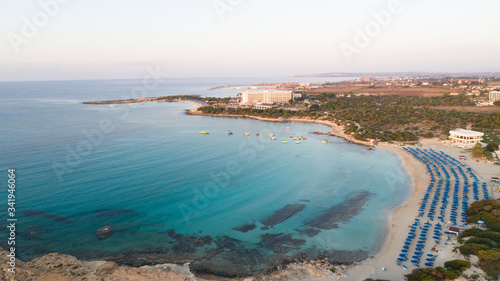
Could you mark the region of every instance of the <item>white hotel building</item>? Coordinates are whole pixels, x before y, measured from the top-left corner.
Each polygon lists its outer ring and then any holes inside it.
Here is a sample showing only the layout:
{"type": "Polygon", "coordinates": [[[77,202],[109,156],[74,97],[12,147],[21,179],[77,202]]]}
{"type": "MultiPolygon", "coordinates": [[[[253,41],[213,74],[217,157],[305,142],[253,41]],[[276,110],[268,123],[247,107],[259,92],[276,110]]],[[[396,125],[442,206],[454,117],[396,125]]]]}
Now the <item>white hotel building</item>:
{"type": "Polygon", "coordinates": [[[480,132],[473,131],[461,129],[457,129],[449,132],[450,134],[451,145],[452,145],[464,148],[471,148],[478,143],[480,143],[483,139],[484,133],[480,132]]]}
{"type": "Polygon", "coordinates": [[[489,100],[492,101],[496,101],[500,100],[500,91],[491,91],[489,94],[489,100]]]}
{"type": "Polygon", "coordinates": [[[287,103],[294,98],[292,91],[266,91],[264,92],[245,92],[241,94],[241,104],[255,104],[259,103],[270,104],[276,103],[281,104],[287,103]]]}

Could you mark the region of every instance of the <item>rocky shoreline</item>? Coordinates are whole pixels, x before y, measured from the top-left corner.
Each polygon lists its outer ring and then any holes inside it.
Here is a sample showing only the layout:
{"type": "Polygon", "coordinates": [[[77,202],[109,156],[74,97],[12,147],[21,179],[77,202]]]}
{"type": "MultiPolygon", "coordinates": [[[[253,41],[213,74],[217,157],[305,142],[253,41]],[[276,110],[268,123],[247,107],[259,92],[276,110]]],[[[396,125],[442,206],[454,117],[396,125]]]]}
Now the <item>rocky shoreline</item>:
{"type": "MultiPolygon", "coordinates": [[[[122,265],[118,265],[115,261],[81,261],[70,255],[51,253],[27,262],[16,260],[15,273],[8,272],[4,266],[0,274],[0,280],[51,281],[73,280],[100,281],[123,280],[168,280],[172,281],[181,280],[189,281],[194,280],[243,280],[247,281],[286,280],[334,280],[338,278],[344,278],[347,266],[330,262],[328,258],[324,257],[313,260],[307,260],[305,255],[290,262],[285,262],[263,275],[230,279],[209,275],[205,276],[201,274],[195,275],[189,271],[189,262],[180,265],[174,264],[161,264],[150,266],[135,267],[122,265]]],[[[0,249],[0,263],[7,264],[8,258],[6,249],[0,249]]]]}

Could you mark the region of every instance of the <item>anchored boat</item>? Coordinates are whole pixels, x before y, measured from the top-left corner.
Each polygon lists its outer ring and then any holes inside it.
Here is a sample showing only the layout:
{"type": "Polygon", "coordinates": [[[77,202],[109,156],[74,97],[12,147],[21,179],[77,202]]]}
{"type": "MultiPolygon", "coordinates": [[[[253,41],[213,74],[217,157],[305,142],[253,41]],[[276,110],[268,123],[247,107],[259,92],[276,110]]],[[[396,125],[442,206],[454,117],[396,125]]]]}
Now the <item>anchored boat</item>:
{"type": "Polygon", "coordinates": [[[200,134],[209,134],[209,132],[207,131],[201,131],[200,134]]]}

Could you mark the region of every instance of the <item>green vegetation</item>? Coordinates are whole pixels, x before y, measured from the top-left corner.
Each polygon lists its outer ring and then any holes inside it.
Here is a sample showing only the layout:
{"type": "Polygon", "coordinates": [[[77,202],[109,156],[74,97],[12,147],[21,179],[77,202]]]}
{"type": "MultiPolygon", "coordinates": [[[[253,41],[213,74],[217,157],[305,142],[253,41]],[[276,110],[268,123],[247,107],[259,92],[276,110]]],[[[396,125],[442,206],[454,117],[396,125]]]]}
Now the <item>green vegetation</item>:
{"type": "Polygon", "coordinates": [[[483,143],[496,142],[494,143],[500,144],[500,131],[495,130],[481,129],[472,129],[475,131],[482,132],[486,135],[484,135],[483,143]]]}
{"type": "Polygon", "coordinates": [[[497,101],[493,102],[493,105],[498,106],[500,107],[500,101],[497,101]]]}
{"type": "Polygon", "coordinates": [[[210,107],[201,107],[197,110],[207,114],[219,114],[242,115],[255,116],[269,118],[278,118],[301,117],[314,117],[316,114],[316,112],[303,110],[295,111],[274,108],[268,109],[242,108],[228,108],[220,106],[214,106],[210,107]]]}
{"type": "MultiPolygon", "coordinates": [[[[451,280],[455,279],[461,275],[466,268],[453,269],[449,268],[446,270],[440,267],[435,268],[419,269],[413,270],[411,274],[405,275],[408,281],[432,281],[451,280]]],[[[465,262],[464,260],[459,262],[465,262]]],[[[455,260],[458,261],[460,260],[455,260]]],[[[470,262],[469,265],[470,267],[470,262]]]]}
{"type": "Polygon", "coordinates": [[[471,263],[468,261],[460,260],[456,259],[458,260],[454,260],[446,262],[445,263],[445,268],[455,270],[462,272],[471,267],[471,263]]]}
{"type": "Polygon", "coordinates": [[[461,233],[459,237],[459,241],[463,241],[467,238],[469,238],[464,244],[458,247],[459,250],[464,256],[475,255],[479,257],[479,267],[491,277],[497,279],[500,275],[500,199],[498,200],[483,200],[472,203],[468,210],[469,219],[466,221],[469,223],[475,223],[479,220],[484,221],[488,229],[489,230],[483,230],[476,228],[468,229],[461,233]]]}
{"type": "Polygon", "coordinates": [[[499,146],[496,142],[489,142],[486,147],[485,149],[490,152],[494,152],[494,151],[498,150],[499,146]]]}
{"type": "Polygon", "coordinates": [[[159,97],[156,99],[161,100],[173,101],[178,100],[186,100],[203,101],[208,103],[211,104],[217,103],[226,104],[233,98],[227,97],[223,98],[211,97],[202,97],[198,95],[175,95],[173,96],[165,96],[159,97]]]}
{"type": "Polygon", "coordinates": [[[423,269],[418,269],[414,270],[410,275],[406,275],[408,281],[421,281],[444,280],[452,280],[462,275],[463,271],[471,267],[470,262],[462,260],[452,260],[454,261],[449,261],[444,264],[446,269],[440,268],[442,267],[423,269]]]}
{"type": "Polygon", "coordinates": [[[389,140],[398,140],[413,141],[417,139],[418,135],[437,132],[439,133],[446,132],[452,128],[466,126],[466,120],[472,118],[472,114],[455,110],[449,111],[432,109],[428,107],[441,105],[456,106],[472,105],[466,97],[458,96],[438,97],[428,98],[424,97],[392,96],[364,96],[340,97],[330,98],[332,94],[321,94],[315,97],[319,100],[327,100],[324,104],[320,106],[319,111],[324,112],[325,111],[330,112],[332,116],[343,124],[354,123],[359,125],[359,128],[353,128],[346,133],[357,133],[359,138],[375,138],[382,141],[389,140]],[[399,139],[389,135],[395,132],[406,132],[406,135],[400,135],[399,139]]]}
{"type": "Polygon", "coordinates": [[[481,159],[485,158],[488,160],[492,160],[491,152],[484,148],[483,147],[481,143],[477,143],[472,149],[472,157],[481,159]]]}
{"type": "MultiPolygon", "coordinates": [[[[471,204],[471,205],[468,209],[468,213],[469,219],[468,217],[467,223],[475,223],[479,220],[484,221],[489,230],[496,232],[500,232],[500,199],[496,200],[487,200],[477,201],[471,204]]],[[[493,240],[497,243],[500,242],[497,240],[493,240]]]]}
{"type": "MultiPolygon", "coordinates": [[[[357,140],[364,140],[368,138],[377,139],[381,141],[416,141],[420,136],[428,138],[443,135],[447,135],[449,130],[455,128],[463,128],[470,124],[474,124],[476,128],[492,129],[500,128],[500,112],[489,114],[474,113],[455,110],[440,110],[429,108],[433,106],[474,106],[474,102],[465,95],[436,97],[401,96],[397,95],[381,96],[376,95],[368,96],[355,96],[349,93],[342,96],[332,93],[322,93],[306,97],[310,100],[316,100],[309,108],[293,111],[274,108],[263,110],[248,108],[228,108],[222,105],[209,107],[204,107],[197,109],[207,114],[223,114],[246,115],[273,118],[306,117],[332,121],[344,126],[346,134],[352,134],[357,140]]],[[[223,99],[213,100],[223,105],[223,99]]],[[[293,104],[298,105],[297,101],[293,104]]]]}

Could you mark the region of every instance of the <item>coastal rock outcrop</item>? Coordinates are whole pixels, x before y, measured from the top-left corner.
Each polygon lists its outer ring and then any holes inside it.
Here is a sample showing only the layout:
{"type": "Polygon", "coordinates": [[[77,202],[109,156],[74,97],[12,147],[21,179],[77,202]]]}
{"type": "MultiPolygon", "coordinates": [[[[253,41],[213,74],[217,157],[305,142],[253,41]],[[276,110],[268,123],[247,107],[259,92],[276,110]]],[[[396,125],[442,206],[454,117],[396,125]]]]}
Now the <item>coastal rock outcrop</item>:
{"type": "Polygon", "coordinates": [[[111,235],[111,227],[110,225],[106,225],[106,226],[101,227],[96,230],[96,236],[97,236],[99,240],[100,238],[101,240],[105,239],[111,235]]]}
{"type": "MultiPolygon", "coordinates": [[[[141,281],[152,280],[185,281],[222,280],[214,276],[206,276],[207,280],[200,276],[196,277],[189,270],[189,263],[181,265],[169,264],[160,264],[153,266],[134,267],[119,265],[113,261],[81,261],[72,256],[60,254],[48,254],[27,262],[16,260],[16,274],[9,273],[6,267],[2,267],[0,274],[0,280],[15,281],[13,280],[34,281],[68,281],[72,280],[101,281],[132,280],[141,281]]],[[[334,280],[335,277],[343,275],[342,271],[346,269],[331,264],[325,257],[324,259],[289,263],[278,270],[265,275],[244,278],[244,280],[256,280],[269,281],[288,280],[292,281],[307,280],[334,280]]],[[[0,263],[7,264],[7,251],[0,247],[0,263]]],[[[243,280],[243,278],[238,278],[230,280],[243,280]]],[[[235,267],[235,272],[242,270],[235,267]]],[[[203,268],[203,263],[197,266],[203,268]]]]}

